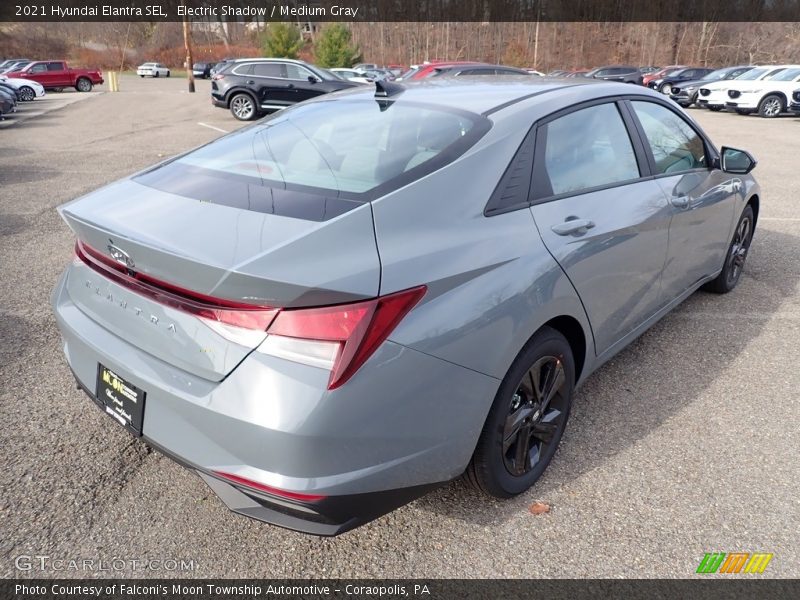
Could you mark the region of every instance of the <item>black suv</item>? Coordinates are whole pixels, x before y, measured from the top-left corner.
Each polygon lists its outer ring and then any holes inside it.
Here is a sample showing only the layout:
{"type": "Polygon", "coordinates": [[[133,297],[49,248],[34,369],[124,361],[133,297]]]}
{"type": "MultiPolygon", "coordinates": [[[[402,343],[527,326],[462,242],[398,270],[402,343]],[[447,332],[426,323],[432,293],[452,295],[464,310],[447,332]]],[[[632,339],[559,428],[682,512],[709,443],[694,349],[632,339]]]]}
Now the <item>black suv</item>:
{"type": "Polygon", "coordinates": [[[212,103],[217,107],[228,108],[236,119],[246,121],[256,119],[266,112],[281,109],[299,102],[324,94],[361,85],[353,82],[342,80],[331,73],[302,61],[286,59],[239,59],[227,63],[212,76],[212,103]]]}
{"type": "Polygon", "coordinates": [[[621,65],[609,65],[596,68],[583,75],[584,77],[641,85],[643,76],[642,73],[638,67],[621,65]]]}

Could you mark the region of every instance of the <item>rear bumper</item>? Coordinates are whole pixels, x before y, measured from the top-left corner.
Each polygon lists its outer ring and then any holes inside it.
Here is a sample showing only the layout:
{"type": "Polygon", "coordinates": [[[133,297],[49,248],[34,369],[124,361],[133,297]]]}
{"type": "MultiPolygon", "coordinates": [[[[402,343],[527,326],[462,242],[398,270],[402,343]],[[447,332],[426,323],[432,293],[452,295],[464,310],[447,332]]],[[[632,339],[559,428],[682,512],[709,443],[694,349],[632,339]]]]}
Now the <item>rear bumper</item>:
{"type": "MultiPolygon", "coordinates": [[[[446,482],[369,493],[332,496],[313,502],[300,502],[272,496],[243,486],[233,485],[208,470],[191,463],[143,435],[148,445],[178,464],[196,473],[232,512],[267,523],[307,534],[329,537],[338,535],[371,521],[422,496],[446,482]]],[[[105,408],[92,391],[87,388],[73,372],[78,387],[105,413],[105,408]]]]}
{"type": "Polygon", "coordinates": [[[228,108],[228,105],[224,98],[218,96],[212,93],[211,98],[212,105],[217,107],[224,108],[228,108]]]}
{"type": "MultiPolygon", "coordinates": [[[[146,441],[199,473],[228,506],[236,512],[277,525],[319,535],[335,535],[377,517],[461,474],[469,461],[499,381],[387,340],[345,387],[327,391],[328,371],[253,352],[220,382],[208,381],[141,351],[88,317],[69,297],[66,272],[54,290],[52,302],[67,361],[80,387],[94,399],[98,362],[103,364],[146,393],[142,433],[146,441]],[[222,481],[212,473],[222,471],[280,490],[326,497],[316,502],[291,501],[222,481]]],[[[109,417],[108,427],[119,426],[109,417]]]]}

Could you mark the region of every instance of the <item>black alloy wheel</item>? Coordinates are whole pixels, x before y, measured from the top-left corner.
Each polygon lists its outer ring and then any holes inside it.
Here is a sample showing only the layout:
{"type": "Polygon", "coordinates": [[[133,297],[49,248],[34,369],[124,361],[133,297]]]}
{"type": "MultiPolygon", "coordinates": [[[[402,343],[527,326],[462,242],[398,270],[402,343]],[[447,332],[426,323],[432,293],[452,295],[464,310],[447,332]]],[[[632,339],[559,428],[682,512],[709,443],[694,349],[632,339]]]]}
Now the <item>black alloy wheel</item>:
{"type": "Polygon", "coordinates": [[[563,365],[560,358],[555,356],[544,356],[535,362],[523,378],[511,401],[503,432],[503,458],[506,469],[514,476],[524,476],[537,466],[542,458],[548,454],[548,445],[552,443],[565,418],[566,402],[563,392],[565,384],[565,375],[563,365]]]}
{"type": "Polygon", "coordinates": [[[575,380],[575,365],[570,345],[563,335],[555,329],[545,326],[534,335],[514,361],[499,387],[470,462],[464,476],[472,486],[488,495],[500,498],[508,498],[526,491],[538,480],[552,459],[565,429],[570,410],[575,380]]]}
{"type": "Polygon", "coordinates": [[[728,250],[723,268],[719,275],[703,287],[708,291],[720,294],[727,293],[735,288],[741,277],[754,233],[755,223],[754,213],[752,208],[749,204],[744,210],[737,225],[730,245],[728,250]]]}

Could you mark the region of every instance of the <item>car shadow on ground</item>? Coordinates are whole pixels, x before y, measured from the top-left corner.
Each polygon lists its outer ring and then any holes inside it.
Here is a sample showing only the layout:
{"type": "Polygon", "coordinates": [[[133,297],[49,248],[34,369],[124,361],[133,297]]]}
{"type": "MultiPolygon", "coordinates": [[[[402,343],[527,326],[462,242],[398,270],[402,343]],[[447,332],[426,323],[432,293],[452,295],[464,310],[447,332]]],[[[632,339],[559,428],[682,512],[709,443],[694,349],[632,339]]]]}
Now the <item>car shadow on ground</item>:
{"type": "Polygon", "coordinates": [[[800,237],[764,228],[762,223],[757,230],[749,259],[737,290],[722,296],[698,291],[590,377],[576,393],[567,430],[555,458],[542,478],[531,490],[514,499],[501,501],[488,498],[458,479],[416,501],[413,506],[417,509],[483,526],[499,525],[523,511],[533,502],[552,494],[561,487],[595,469],[658,429],[669,419],[694,402],[712,386],[720,375],[762,331],[787,298],[796,296],[800,273],[800,237]],[[724,316],[721,321],[703,317],[710,314],[724,316]]]}
{"type": "Polygon", "coordinates": [[[0,181],[3,185],[7,185],[43,181],[57,177],[63,174],[59,170],[37,166],[35,167],[23,164],[11,165],[4,168],[2,175],[0,175],[0,181]]]}

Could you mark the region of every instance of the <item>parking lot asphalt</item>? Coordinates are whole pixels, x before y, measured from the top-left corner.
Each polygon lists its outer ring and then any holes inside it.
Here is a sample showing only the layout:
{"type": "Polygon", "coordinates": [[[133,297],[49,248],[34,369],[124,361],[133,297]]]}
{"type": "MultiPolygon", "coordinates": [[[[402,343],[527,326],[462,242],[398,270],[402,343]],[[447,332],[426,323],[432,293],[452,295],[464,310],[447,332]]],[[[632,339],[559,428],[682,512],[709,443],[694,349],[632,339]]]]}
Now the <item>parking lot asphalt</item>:
{"type": "Polygon", "coordinates": [[[32,102],[22,102],[18,103],[17,112],[6,115],[0,122],[0,130],[15,125],[33,117],[37,117],[47,113],[81,101],[87,100],[103,92],[101,91],[94,91],[86,93],[80,93],[74,90],[67,89],[61,92],[47,92],[44,97],[38,98],[32,102]]]}
{"type": "Polygon", "coordinates": [[[691,577],[705,552],[770,552],[775,555],[762,577],[800,577],[800,435],[800,207],[800,118],[771,119],[690,110],[717,143],[749,149],[760,161],[755,173],[762,187],[761,216],[740,287],[726,296],[697,293],[594,375],[578,392],[562,446],[542,480],[531,491],[507,502],[491,501],[457,481],[360,529],[331,540],[305,536],[234,515],[194,475],[135,440],[102,413],[76,388],[64,359],[49,302],[49,293],[72,254],[73,236],[54,210],[59,204],[241,126],[228,112],[210,106],[208,81],[199,81],[196,95],[186,93],[186,80],[122,78],[120,93],[104,93],[8,127],[0,136],[0,576],[90,576],[94,575],[272,577],[691,577]],[[182,572],[106,571],[19,571],[15,565],[19,555],[44,555],[56,559],[185,559],[195,568],[182,572]],[[536,500],[550,504],[550,513],[534,515],[527,509],[536,500]]]}

